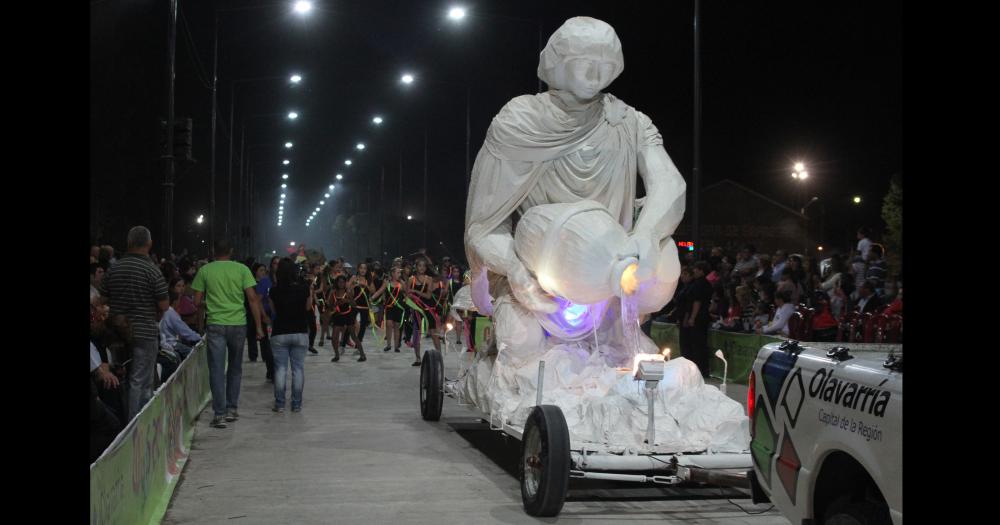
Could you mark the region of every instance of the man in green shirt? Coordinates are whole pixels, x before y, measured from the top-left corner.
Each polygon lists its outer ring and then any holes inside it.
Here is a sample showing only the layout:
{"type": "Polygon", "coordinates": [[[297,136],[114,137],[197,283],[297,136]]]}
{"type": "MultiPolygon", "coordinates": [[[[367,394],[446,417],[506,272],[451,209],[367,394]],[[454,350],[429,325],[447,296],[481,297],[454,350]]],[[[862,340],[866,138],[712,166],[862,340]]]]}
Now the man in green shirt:
{"type": "Polygon", "coordinates": [[[228,241],[220,240],[215,243],[215,261],[199,268],[191,286],[195,293],[195,305],[200,308],[204,303],[207,316],[205,337],[207,342],[209,375],[214,415],[211,425],[217,428],[226,428],[225,422],[238,420],[237,410],[241,384],[243,352],[247,334],[246,328],[247,322],[244,306],[244,296],[249,303],[256,327],[257,340],[263,337],[260,300],[254,289],[256,281],[246,265],[231,260],[232,247],[228,241]],[[228,371],[225,365],[228,355],[228,371]]]}

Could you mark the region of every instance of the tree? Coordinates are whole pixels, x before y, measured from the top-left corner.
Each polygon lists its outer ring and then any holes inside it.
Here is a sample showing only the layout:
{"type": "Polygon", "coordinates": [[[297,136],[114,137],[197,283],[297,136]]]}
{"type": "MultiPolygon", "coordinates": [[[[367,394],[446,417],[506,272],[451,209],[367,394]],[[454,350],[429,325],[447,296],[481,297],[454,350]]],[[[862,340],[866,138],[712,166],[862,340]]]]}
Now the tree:
{"type": "Polygon", "coordinates": [[[886,225],[886,229],[883,238],[886,250],[886,259],[889,266],[890,274],[894,279],[902,274],[903,242],[902,230],[903,226],[902,218],[903,202],[902,177],[900,173],[896,173],[891,178],[888,192],[884,199],[881,215],[886,225]]]}

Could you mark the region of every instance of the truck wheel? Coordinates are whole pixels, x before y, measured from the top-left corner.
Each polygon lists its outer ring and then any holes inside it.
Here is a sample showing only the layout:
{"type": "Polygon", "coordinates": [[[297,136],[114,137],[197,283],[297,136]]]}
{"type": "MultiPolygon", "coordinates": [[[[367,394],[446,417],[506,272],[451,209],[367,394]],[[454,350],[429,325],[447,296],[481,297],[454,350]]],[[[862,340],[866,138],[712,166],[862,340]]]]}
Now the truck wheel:
{"type": "Polygon", "coordinates": [[[442,412],[443,398],[443,381],[444,377],[443,362],[440,352],[435,349],[430,349],[425,352],[422,362],[420,380],[420,406],[422,418],[428,421],[438,421],[442,412]]]}
{"type": "Polygon", "coordinates": [[[564,503],[569,483],[570,457],[570,442],[567,424],[560,408],[553,405],[541,405],[533,408],[526,422],[522,443],[522,458],[519,468],[523,506],[528,515],[539,517],[552,517],[558,515],[564,503]]]}
{"type": "Polygon", "coordinates": [[[888,508],[884,503],[879,504],[868,500],[860,501],[851,501],[847,496],[833,503],[827,513],[822,525],[891,525],[891,519],[889,515],[888,508]]]}

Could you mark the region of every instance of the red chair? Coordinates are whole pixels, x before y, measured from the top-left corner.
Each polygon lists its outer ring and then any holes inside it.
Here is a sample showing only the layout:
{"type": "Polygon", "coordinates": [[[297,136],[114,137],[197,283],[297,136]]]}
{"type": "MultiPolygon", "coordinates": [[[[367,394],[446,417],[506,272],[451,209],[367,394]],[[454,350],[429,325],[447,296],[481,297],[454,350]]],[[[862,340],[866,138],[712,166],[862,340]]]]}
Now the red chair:
{"type": "Polygon", "coordinates": [[[836,338],[837,342],[855,342],[857,334],[857,329],[861,321],[861,317],[859,313],[855,311],[844,313],[839,321],[836,338]]]}
{"type": "Polygon", "coordinates": [[[890,315],[880,314],[876,319],[876,333],[875,337],[877,343],[898,343],[901,337],[902,319],[901,315],[890,315]]]}
{"type": "Polygon", "coordinates": [[[862,342],[867,343],[871,343],[875,342],[875,332],[876,324],[874,320],[877,315],[870,313],[862,314],[860,329],[862,342]]]}

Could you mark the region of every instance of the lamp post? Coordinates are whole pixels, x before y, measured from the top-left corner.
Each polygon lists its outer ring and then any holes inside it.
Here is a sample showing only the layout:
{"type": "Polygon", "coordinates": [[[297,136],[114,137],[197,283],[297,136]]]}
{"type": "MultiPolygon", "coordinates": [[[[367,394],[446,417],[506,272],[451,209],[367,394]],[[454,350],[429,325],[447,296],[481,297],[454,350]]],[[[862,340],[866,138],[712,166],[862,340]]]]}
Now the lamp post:
{"type": "MultiPolygon", "coordinates": [[[[801,202],[805,193],[805,182],[809,175],[804,163],[800,161],[795,163],[793,167],[792,178],[799,182],[797,191],[798,197],[796,201],[801,202]]],[[[805,215],[805,208],[819,198],[815,197],[808,203],[802,206],[801,211],[804,221],[804,248],[803,255],[806,254],[808,244],[807,240],[808,234],[808,219],[805,215]]]]}

